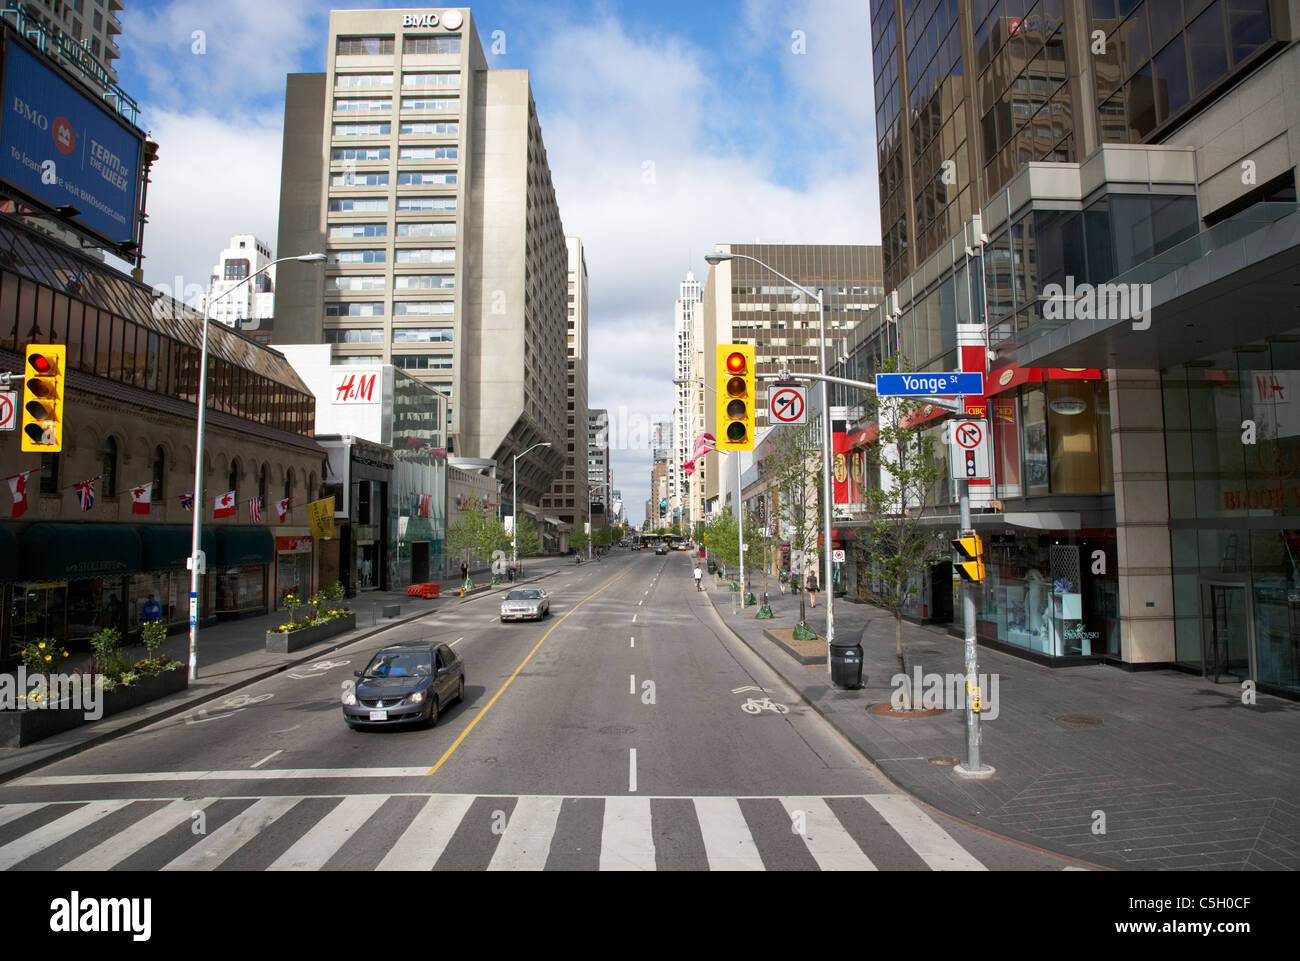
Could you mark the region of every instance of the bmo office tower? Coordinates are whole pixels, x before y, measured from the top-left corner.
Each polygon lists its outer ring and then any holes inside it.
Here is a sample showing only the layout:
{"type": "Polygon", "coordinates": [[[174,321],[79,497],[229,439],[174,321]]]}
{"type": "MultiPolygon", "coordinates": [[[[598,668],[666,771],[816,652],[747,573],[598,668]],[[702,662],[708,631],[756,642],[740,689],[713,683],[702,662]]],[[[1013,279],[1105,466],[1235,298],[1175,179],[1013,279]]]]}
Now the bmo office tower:
{"type": "Polygon", "coordinates": [[[520,504],[536,506],[562,468],[565,448],[568,253],[527,70],[489,70],[469,10],[462,9],[331,11],[326,73],[288,76],[278,245],[286,255],[325,250],[328,265],[281,264],[276,306],[276,341],[283,343],[329,343],[336,365],[391,363],[449,397],[449,447],[458,457],[493,459],[507,489],[512,456],[539,442],[552,442],[519,462],[520,504]]]}

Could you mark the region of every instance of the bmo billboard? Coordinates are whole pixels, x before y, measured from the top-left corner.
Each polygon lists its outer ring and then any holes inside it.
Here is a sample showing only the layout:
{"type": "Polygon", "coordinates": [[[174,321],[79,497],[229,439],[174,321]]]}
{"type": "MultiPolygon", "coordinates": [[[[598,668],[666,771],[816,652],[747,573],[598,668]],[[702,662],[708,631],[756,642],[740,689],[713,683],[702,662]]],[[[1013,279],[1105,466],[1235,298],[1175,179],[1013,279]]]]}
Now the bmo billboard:
{"type": "Polygon", "coordinates": [[[3,32],[3,85],[0,89],[0,183],[37,206],[48,208],[73,207],[77,212],[67,220],[116,247],[136,242],[143,134],[65,76],[5,28],[3,32]]]}

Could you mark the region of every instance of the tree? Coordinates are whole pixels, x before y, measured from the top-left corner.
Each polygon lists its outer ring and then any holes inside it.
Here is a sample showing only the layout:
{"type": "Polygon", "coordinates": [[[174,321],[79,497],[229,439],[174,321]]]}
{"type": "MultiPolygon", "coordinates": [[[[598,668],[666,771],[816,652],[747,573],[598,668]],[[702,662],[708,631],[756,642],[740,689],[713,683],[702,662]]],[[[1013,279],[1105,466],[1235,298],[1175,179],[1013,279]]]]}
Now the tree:
{"type": "MultiPolygon", "coordinates": [[[[732,513],[730,507],[726,507],[707,523],[705,533],[709,552],[726,568],[738,568],[740,556],[739,532],[737,519],[732,513]]],[[[745,526],[746,536],[746,546],[745,559],[747,565],[762,564],[762,546],[755,526],[748,519],[745,526]]]]}
{"type": "Polygon", "coordinates": [[[575,527],[571,533],[569,539],[570,547],[580,552],[585,551],[590,540],[590,536],[583,527],[575,527]]]}
{"type": "Polygon", "coordinates": [[[448,529],[446,541],[450,555],[460,558],[470,567],[475,557],[491,556],[490,550],[485,554],[481,553],[489,538],[489,518],[485,507],[477,507],[463,512],[459,520],[448,529]]]}
{"type": "MultiPolygon", "coordinates": [[[[810,556],[815,561],[818,533],[821,528],[820,496],[821,490],[821,472],[819,464],[821,441],[817,431],[810,425],[790,425],[776,428],[770,444],[759,465],[760,476],[767,478],[769,489],[778,492],[779,508],[772,520],[772,535],[788,541],[791,552],[791,583],[806,584],[810,556]]],[[[799,590],[800,616],[796,631],[802,637],[815,636],[815,631],[806,623],[805,592],[799,590]]]]}
{"type": "Polygon", "coordinates": [[[542,553],[541,539],[534,518],[524,513],[519,520],[517,535],[517,552],[520,557],[531,557],[542,553]]]}
{"type": "MultiPolygon", "coordinates": [[[[936,487],[942,471],[935,459],[934,438],[925,436],[920,421],[928,405],[901,397],[871,397],[866,406],[875,413],[879,431],[871,471],[879,471],[880,484],[863,492],[868,519],[864,528],[865,537],[856,551],[859,561],[870,565],[874,573],[871,599],[893,613],[896,627],[896,654],[899,674],[906,674],[902,637],[902,615],[908,603],[918,592],[917,584],[924,581],[928,562],[943,556],[943,532],[923,524],[924,515],[933,504],[936,487]]],[[[883,362],[879,371],[888,373],[911,370],[902,356],[883,362]]]]}

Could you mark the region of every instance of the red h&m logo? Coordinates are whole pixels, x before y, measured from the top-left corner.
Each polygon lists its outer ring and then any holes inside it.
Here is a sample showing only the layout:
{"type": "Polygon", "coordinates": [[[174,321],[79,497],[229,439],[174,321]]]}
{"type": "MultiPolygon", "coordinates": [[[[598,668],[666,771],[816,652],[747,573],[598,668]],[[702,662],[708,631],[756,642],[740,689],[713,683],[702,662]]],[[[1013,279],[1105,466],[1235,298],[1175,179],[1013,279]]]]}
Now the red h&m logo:
{"type": "Polygon", "coordinates": [[[336,390],[336,403],[343,402],[373,402],[375,385],[378,374],[359,374],[352,373],[338,379],[336,390]]]}

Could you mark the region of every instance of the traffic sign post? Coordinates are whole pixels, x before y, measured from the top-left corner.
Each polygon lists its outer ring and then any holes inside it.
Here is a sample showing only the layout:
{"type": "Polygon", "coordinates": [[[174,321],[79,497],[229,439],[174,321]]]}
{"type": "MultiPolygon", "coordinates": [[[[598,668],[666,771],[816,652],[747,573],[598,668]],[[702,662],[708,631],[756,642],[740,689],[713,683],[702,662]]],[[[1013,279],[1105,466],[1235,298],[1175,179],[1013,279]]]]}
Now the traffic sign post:
{"type": "Polygon", "coordinates": [[[877,374],[876,389],[880,396],[909,396],[918,397],[927,396],[984,395],[983,373],[951,372],[940,373],[877,374]]]}
{"type": "Polygon", "coordinates": [[[950,477],[955,480],[986,480],[990,478],[990,436],[987,420],[957,420],[951,432],[950,453],[950,477]]]}
{"type": "Polygon", "coordinates": [[[805,388],[797,385],[780,385],[772,388],[769,393],[769,419],[772,424],[791,425],[799,425],[807,423],[807,401],[805,388]]]}
{"type": "Polygon", "coordinates": [[[2,391],[0,395],[0,430],[7,431],[12,431],[16,429],[18,420],[17,413],[17,394],[13,391],[2,391]]]}

